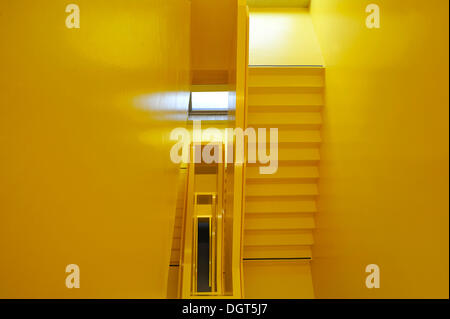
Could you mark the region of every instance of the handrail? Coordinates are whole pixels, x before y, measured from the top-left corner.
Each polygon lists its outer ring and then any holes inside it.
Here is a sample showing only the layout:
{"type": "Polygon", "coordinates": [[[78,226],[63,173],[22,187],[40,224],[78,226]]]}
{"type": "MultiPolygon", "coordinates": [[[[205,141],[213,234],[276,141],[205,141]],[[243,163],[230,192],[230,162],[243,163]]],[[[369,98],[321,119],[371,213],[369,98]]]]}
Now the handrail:
{"type": "MultiPolygon", "coordinates": [[[[182,278],[183,270],[184,252],[185,230],[186,218],[188,186],[189,175],[189,171],[187,171],[185,179],[185,188],[183,202],[183,210],[182,214],[180,240],[180,245],[179,249],[180,249],[178,273],[178,289],[177,298],[182,298],[182,278]]],[[[185,168],[188,170],[188,167],[185,168]]]]}
{"type": "MultiPolygon", "coordinates": [[[[194,212],[194,203],[193,199],[194,189],[194,182],[195,168],[193,163],[188,163],[187,170],[187,180],[185,202],[185,208],[183,224],[183,229],[181,242],[182,254],[181,252],[182,257],[180,265],[179,278],[179,298],[187,298],[191,295],[192,275],[192,262],[193,258],[192,253],[192,244],[189,242],[193,234],[193,230],[189,221],[192,220],[194,212]]],[[[193,150],[193,145],[190,145],[191,154],[194,154],[193,150]]]]}

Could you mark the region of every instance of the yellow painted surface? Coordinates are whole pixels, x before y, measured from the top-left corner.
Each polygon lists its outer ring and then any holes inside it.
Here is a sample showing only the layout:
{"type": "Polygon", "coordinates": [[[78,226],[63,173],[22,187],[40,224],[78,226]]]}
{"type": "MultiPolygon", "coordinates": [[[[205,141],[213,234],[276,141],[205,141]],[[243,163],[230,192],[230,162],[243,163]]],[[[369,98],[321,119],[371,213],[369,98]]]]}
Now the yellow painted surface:
{"type": "Polygon", "coordinates": [[[250,37],[249,60],[249,65],[322,65],[323,61],[319,45],[316,39],[312,23],[308,9],[300,9],[288,8],[280,9],[272,8],[268,9],[260,8],[252,8],[250,12],[250,37]]]}
{"type": "Polygon", "coordinates": [[[236,28],[237,0],[222,0],[218,1],[204,0],[191,0],[192,4],[191,21],[192,21],[191,44],[191,59],[193,74],[193,80],[194,84],[227,84],[230,80],[230,75],[235,68],[235,60],[236,50],[235,46],[236,36],[236,28]]]}
{"type": "Polygon", "coordinates": [[[81,30],[70,30],[65,27],[65,2],[47,1],[0,1],[0,188],[0,298],[165,298],[173,226],[176,198],[177,165],[170,163],[169,150],[172,145],[168,134],[173,127],[181,126],[186,116],[189,82],[189,1],[76,0],[81,10],[81,30]],[[65,284],[65,266],[74,263],[81,267],[81,289],[66,289],[65,284]]]}
{"type": "Polygon", "coordinates": [[[449,241],[448,170],[449,164],[448,35],[448,1],[400,1],[378,0],[381,11],[381,28],[369,30],[365,25],[367,1],[312,0],[312,15],[327,67],[326,88],[326,106],[323,118],[323,138],[319,209],[312,265],[315,293],[318,298],[449,298],[449,292],[449,241]],[[381,268],[381,289],[367,289],[365,285],[365,266],[374,263],[381,268]]]}
{"type": "Polygon", "coordinates": [[[183,236],[185,229],[185,221],[184,219],[186,211],[185,212],[186,203],[187,175],[188,171],[186,168],[180,167],[179,177],[177,185],[177,189],[176,210],[173,222],[174,225],[172,233],[172,241],[170,262],[167,286],[167,299],[175,299],[179,298],[179,289],[181,282],[181,272],[180,267],[182,254],[183,236]]]}
{"type": "Polygon", "coordinates": [[[177,299],[179,298],[178,294],[179,294],[178,290],[179,286],[179,267],[169,267],[167,290],[167,299],[177,299]]]}
{"type": "Polygon", "coordinates": [[[247,0],[247,4],[251,7],[277,7],[275,8],[284,7],[305,7],[305,8],[309,6],[311,0],[247,0]]]}
{"type": "Polygon", "coordinates": [[[199,174],[195,175],[195,192],[202,193],[216,193],[217,191],[217,176],[214,174],[199,174]]]}
{"type": "Polygon", "coordinates": [[[323,96],[324,86],[324,69],[307,67],[249,67],[249,86],[247,123],[251,127],[274,127],[279,129],[278,150],[278,168],[276,173],[271,175],[262,175],[259,171],[259,164],[247,164],[246,171],[244,233],[244,296],[248,298],[282,298],[303,299],[314,298],[310,264],[311,255],[311,247],[314,243],[313,232],[315,225],[316,197],[318,193],[317,180],[319,176],[318,166],[320,141],[321,112],[324,102],[323,96]]]}
{"type": "Polygon", "coordinates": [[[244,261],[244,297],[248,299],[314,299],[314,294],[311,279],[310,267],[308,262],[300,261],[244,261]]]}

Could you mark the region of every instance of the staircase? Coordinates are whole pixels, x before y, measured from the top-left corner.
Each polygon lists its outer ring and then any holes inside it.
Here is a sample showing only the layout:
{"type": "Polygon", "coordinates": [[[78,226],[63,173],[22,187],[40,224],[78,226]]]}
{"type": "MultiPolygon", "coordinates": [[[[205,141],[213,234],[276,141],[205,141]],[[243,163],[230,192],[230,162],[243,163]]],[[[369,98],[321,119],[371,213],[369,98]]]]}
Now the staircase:
{"type": "Polygon", "coordinates": [[[170,266],[174,267],[178,267],[180,262],[181,246],[183,217],[184,215],[186,196],[187,170],[182,168],[180,169],[180,173],[177,188],[177,200],[175,218],[174,226],[173,231],[173,236],[171,253],[170,262],[170,266]]]}
{"type": "Polygon", "coordinates": [[[325,70],[321,67],[250,67],[248,79],[248,110],[247,121],[248,127],[278,128],[279,142],[279,162],[278,173],[271,175],[259,175],[259,164],[247,164],[246,175],[244,231],[244,260],[270,260],[274,261],[299,260],[308,260],[312,259],[311,248],[313,244],[314,215],[317,211],[316,200],[318,193],[317,181],[319,177],[318,164],[320,159],[319,148],[321,141],[321,112],[324,102],[323,92],[325,70]]]}
{"type": "Polygon", "coordinates": [[[183,226],[185,212],[186,200],[187,171],[185,168],[180,168],[180,172],[177,187],[177,197],[175,217],[173,226],[172,245],[169,264],[169,272],[167,286],[167,298],[172,299],[180,298],[179,288],[180,274],[181,252],[183,232],[184,231],[183,226]]]}

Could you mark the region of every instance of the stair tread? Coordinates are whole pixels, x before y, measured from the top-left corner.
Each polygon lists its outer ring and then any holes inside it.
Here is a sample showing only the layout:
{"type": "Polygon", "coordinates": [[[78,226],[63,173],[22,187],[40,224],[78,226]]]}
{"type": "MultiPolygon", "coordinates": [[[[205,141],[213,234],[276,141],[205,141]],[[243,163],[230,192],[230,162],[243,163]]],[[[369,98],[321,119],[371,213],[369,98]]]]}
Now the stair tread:
{"type": "Polygon", "coordinates": [[[180,257],[181,251],[178,249],[174,249],[176,250],[172,250],[171,254],[170,261],[171,264],[176,263],[178,263],[180,259],[180,257]]]}
{"type": "Polygon", "coordinates": [[[294,183],[290,184],[286,183],[279,184],[261,183],[256,184],[247,184],[246,189],[246,197],[255,196],[314,196],[318,195],[318,189],[316,183],[294,183]]]}
{"type": "Polygon", "coordinates": [[[302,258],[312,258],[311,246],[300,246],[296,245],[288,246],[244,246],[243,257],[249,259],[263,259],[302,258]]]}
{"type": "Polygon", "coordinates": [[[312,105],[295,105],[297,104],[289,105],[280,105],[277,104],[273,105],[253,105],[248,107],[248,112],[250,116],[254,113],[260,113],[264,112],[269,113],[275,111],[279,113],[300,112],[320,112],[323,106],[322,104],[312,105]]]}
{"type": "MultiPolygon", "coordinates": [[[[320,153],[319,149],[317,145],[312,147],[291,147],[293,146],[285,147],[278,147],[278,154],[275,154],[273,151],[270,153],[272,157],[271,161],[274,162],[305,161],[314,162],[320,160],[320,153]]],[[[248,151],[249,155],[246,162],[252,166],[260,166],[264,167],[269,165],[269,163],[265,164],[261,164],[258,160],[258,151],[257,147],[252,148],[253,144],[249,144],[248,151]]]]}
{"type": "Polygon", "coordinates": [[[287,76],[292,75],[319,75],[323,76],[325,73],[325,67],[319,66],[321,67],[305,66],[285,66],[281,67],[273,66],[249,66],[249,77],[260,75],[268,75],[272,76],[279,75],[287,76]]]}
{"type": "Polygon", "coordinates": [[[271,112],[258,112],[256,113],[252,113],[248,115],[248,126],[269,125],[273,126],[280,125],[300,125],[304,124],[309,125],[322,125],[322,115],[318,112],[287,112],[283,113],[271,112]]]}
{"type": "Polygon", "coordinates": [[[302,178],[313,179],[319,177],[319,171],[317,166],[282,166],[278,167],[278,171],[274,174],[260,174],[259,167],[257,166],[253,166],[251,167],[247,167],[246,171],[246,175],[247,181],[251,180],[252,181],[270,180],[279,179],[295,179],[302,178]]]}
{"type": "Polygon", "coordinates": [[[284,92],[279,93],[270,92],[266,93],[249,93],[248,98],[248,105],[251,106],[283,105],[324,105],[323,95],[321,92],[313,93],[290,93],[284,92]]]}
{"type": "MultiPolygon", "coordinates": [[[[322,142],[320,130],[307,130],[291,128],[284,129],[279,127],[278,132],[278,143],[307,143],[316,144],[322,142]]],[[[270,141],[270,130],[266,130],[266,141],[270,141]]],[[[259,139],[259,134],[258,129],[255,129],[256,135],[259,139]]]]}
{"type": "Polygon", "coordinates": [[[249,85],[249,95],[258,94],[268,95],[269,94],[315,94],[322,95],[324,87],[320,84],[298,85],[294,83],[288,83],[284,84],[276,83],[272,84],[268,83],[266,84],[261,84],[253,86],[249,85]]]}
{"type": "Polygon", "coordinates": [[[257,200],[253,201],[248,199],[245,204],[245,214],[260,213],[313,213],[317,211],[317,206],[315,200],[257,200]]]}
{"type": "Polygon", "coordinates": [[[252,214],[252,215],[246,215],[244,229],[249,230],[273,230],[292,229],[292,230],[299,229],[297,230],[306,229],[314,229],[315,225],[314,218],[312,214],[284,214],[286,215],[278,214],[252,214]]]}
{"type": "Polygon", "coordinates": [[[267,246],[290,245],[311,245],[314,243],[313,239],[312,230],[244,230],[244,245],[249,246],[267,246]]]}

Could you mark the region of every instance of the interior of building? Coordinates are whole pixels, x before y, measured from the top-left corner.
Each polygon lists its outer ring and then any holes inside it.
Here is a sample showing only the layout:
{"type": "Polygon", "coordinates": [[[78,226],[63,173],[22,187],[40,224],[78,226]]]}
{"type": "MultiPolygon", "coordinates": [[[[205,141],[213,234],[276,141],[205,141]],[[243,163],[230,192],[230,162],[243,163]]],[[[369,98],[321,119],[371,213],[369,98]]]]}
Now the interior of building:
{"type": "Polygon", "coordinates": [[[0,298],[227,299],[449,299],[449,2],[440,0],[169,0],[72,0],[79,8],[79,27],[67,28],[66,1],[5,0],[0,5],[0,298]],[[80,268],[79,288],[66,287],[66,266],[73,264],[80,268]],[[374,264],[377,274],[374,286],[366,281],[374,264]]]}

